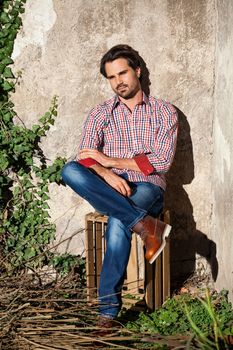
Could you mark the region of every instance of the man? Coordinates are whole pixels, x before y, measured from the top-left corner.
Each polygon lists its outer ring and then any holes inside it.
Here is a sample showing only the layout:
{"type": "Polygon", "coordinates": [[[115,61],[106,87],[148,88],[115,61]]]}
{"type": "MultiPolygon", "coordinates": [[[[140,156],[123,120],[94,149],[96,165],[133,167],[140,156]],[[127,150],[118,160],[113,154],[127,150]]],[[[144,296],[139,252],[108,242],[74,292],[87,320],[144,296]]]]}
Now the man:
{"type": "Polygon", "coordinates": [[[165,174],[170,168],[175,152],[177,133],[177,113],[173,106],[164,101],[145,95],[141,87],[142,71],[140,57],[137,52],[127,45],[117,45],[109,50],[101,60],[100,71],[108,80],[115,96],[92,109],[85,122],[81,139],[77,161],[73,161],[65,165],[62,172],[63,180],[77,193],[86,200],[99,212],[109,216],[106,234],[107,247],[100,279],[99,297],[100,305],[100,322],[106,327],[111,327],[121,307],[121,290],[130,252],[132,230],[141,236],[146,250],[146,259],[153,263],[165,246],[165,238],[169,234],[171,227],[155,218],[160,214],[163,208],[163,196],[166,185],[165,180],[165,174]]]}

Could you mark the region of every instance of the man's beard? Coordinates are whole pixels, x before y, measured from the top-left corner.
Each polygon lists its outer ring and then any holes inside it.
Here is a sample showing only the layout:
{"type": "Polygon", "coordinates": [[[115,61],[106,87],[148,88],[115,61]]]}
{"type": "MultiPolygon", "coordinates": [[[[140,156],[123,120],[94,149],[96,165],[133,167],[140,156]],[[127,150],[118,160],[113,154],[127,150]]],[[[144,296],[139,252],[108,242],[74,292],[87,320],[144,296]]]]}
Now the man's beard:
{"type": "Polygon", "coordinates": [[[134,89],[130,90],[128,89],[128,85],[121,85],[121,86],[126,88],[126,90],[120,91],[122,90],[118,90],[119,88],[118,86],[117,88],[115,91],[117,95],[127,100],[127,99],[131,99],[132,98],[136,95],[139,90],[139,88],[135,87],[134,89]]]}

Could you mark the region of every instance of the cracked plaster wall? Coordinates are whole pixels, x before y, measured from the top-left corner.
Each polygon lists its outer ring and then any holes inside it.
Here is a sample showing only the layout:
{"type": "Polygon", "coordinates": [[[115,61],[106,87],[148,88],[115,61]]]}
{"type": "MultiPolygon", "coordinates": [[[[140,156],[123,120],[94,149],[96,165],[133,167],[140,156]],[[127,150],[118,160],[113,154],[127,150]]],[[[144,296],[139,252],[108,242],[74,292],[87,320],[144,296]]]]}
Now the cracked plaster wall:
{"type": "Polygon", "coordinates": [[[220,289],[224,287],[229,290],[231,300],[233,300],[233,241],[232,237],[233,225],[233,179],[232,175],[233,171],[233,120],[232,116],[233,104],[232,92],[233,82],[233,65],[232,61],[233,51],[233,30],[232,26],[233,18],[233,1],[222,1],[218,0],[217,26],[216,45],[216,76],[215,99],[214,138],[213,184],[212,182],[213,198],[213,214],[212,229],[214,241],[218,242],[217,249],[217,256],[219,263],[219,275],[217,281],[217,287],[220,289]]]}
{"type": "MultiPolygon", "coordinates": [[[[211,183],[212,138],[214,70],[215,36],[215,0],[186,1],[178,0],[118,0],[112,1],[104,0],[65,0],[28,0],[23,18],[23,27],[16,40],[13,56],[15,61],[15,69],[24,71],[21,83],[14,95],[15,109],[29,127],[49,108],[50,100],[54,94],[59,95],[59,115],[47,138],[43,140],[42,147],[48,159],[52,160],[59,155],[72,159],[75,155],[80,136],[82,124],[89,110],[97,103],[113,95],[107,83],[99,74],[99,60],[106,50],[117,43],[127,43],[137,49],[146,62],[150,72],[151,94],[169,100],[181,110],[181,121],[186,133],[181,132],[178,147],[177,165],[171,173],[169,184],[170,193],[167,197],[167,204],[171,211],[173,229],[173,247],[179,254],[172,254],[172,273],[175,280],[180,272],[184,277],[195,268],[194,263],[196,254],[205,255],[200,249],[190,249],[196,232],[204,237],[212,238],[211,223],[212,208],[211,183]]],[[[74,254],[82,253],[84,249],[83,234],[74,235],[79,229],[84,227],[84,214],[93,209],[69,189],[52,185],[50,189],[51,193],[51,215],[57,226],[57,242],[72,236],[72,238],[61,245],[58,250],[67,250],[74,254]]]]}

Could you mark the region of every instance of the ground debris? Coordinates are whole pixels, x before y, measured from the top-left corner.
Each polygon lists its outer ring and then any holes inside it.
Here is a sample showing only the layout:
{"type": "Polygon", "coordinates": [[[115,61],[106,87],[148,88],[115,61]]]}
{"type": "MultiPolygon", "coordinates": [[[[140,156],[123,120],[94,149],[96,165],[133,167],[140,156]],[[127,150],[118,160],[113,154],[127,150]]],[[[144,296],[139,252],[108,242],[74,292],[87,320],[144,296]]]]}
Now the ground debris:
{"type": "Polygon", "coordinates": [[[98,348],[105,349],[156,349],[155,344],[166,344],[166,349],[183,349],[190,337],[179,336],[175,337],[167,337],[159,335],[143,334],[136,334],[124,327],[124,321],[121,329],[116,329],[110,334],[103,337],[97,337],[93,335],[96,329],[97,309],[97,301],[87,302],[86,287],[81,285],[77,276],[71,275],[62,280],[47,285],[36,284],[32,274],[22,274],[14,277],[0,277],[0,349],[7,350],[67,350],[90,349],[98,348]]]}

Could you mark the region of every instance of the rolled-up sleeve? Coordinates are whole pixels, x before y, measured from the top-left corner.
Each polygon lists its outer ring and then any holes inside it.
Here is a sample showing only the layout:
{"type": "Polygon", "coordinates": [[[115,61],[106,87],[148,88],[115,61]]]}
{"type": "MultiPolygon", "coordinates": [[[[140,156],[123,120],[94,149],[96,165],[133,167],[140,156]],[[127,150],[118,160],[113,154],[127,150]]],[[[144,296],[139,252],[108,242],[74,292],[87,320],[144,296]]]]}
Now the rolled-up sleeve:
{"type": "Polygon", "coordinates": [[[147,176],[153,173],[155,170],[154,168],[145,154],[141,153],[143,154],[136,155],[134,158],[134,159],[138,166],[140,170],[143,174],[147,176]]]}

